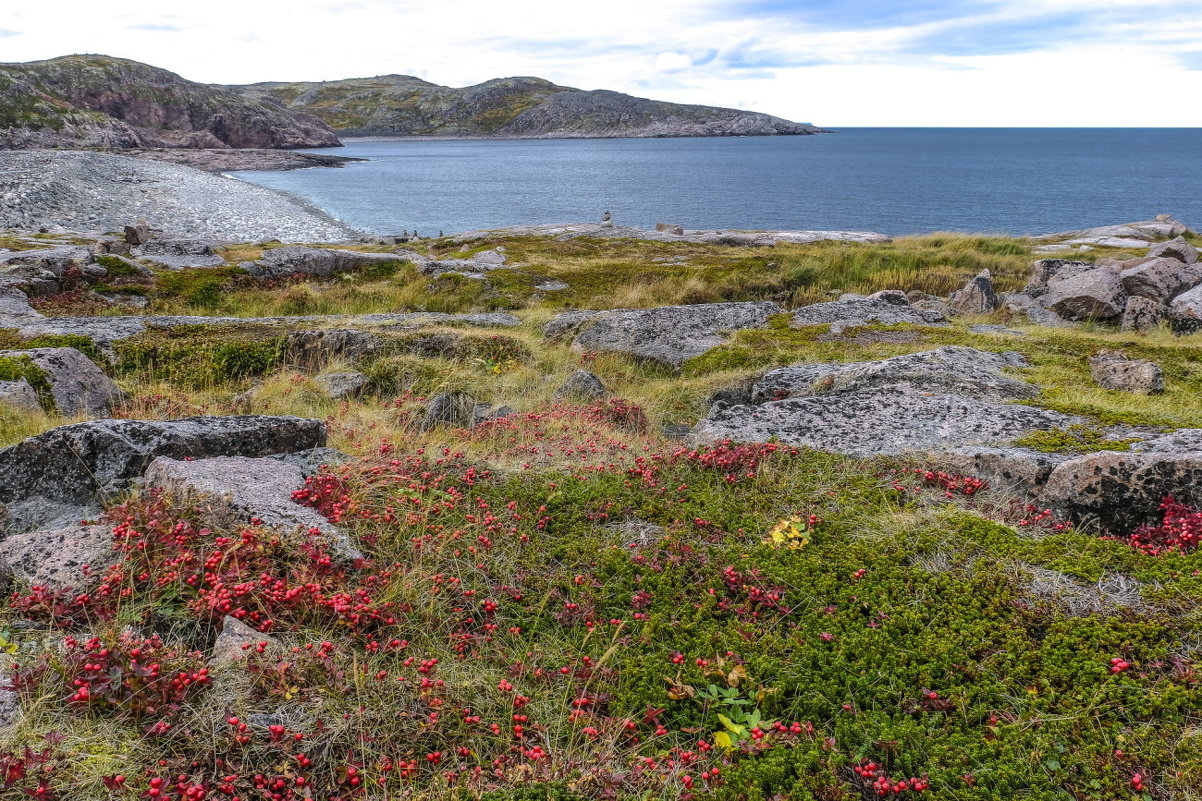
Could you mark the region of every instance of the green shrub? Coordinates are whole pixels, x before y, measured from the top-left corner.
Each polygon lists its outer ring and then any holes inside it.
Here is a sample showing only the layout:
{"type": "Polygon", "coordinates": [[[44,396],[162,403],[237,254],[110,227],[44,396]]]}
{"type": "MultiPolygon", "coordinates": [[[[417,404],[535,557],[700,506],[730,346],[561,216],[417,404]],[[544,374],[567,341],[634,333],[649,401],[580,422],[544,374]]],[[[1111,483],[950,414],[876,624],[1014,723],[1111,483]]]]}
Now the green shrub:
{"type": "Polygon", "coordinates": [[[284,362],[286,337],[269,333],[241,332],[210,326],[182,326],[166,331],[150,332],[113,344],[119,359],[118,370],[123,374],[144,373],[155,379],[174,382],[194,388],[226,383],[250,377],[258,377],[279,369],[284,362]]]}

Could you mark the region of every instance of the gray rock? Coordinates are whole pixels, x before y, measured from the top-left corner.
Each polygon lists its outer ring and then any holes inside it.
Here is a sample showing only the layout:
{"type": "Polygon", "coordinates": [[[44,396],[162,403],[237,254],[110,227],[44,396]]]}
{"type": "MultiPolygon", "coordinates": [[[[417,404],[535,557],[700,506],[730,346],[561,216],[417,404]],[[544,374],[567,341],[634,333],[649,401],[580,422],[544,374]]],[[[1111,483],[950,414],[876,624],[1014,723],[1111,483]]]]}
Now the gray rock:
{"type": "Polygon", "coordinates": [[[35,586],[42,586],[57,590],[85,591],[98,584],[109,567],[116,563],[118,556],[113,546],[112,526],[107,525],[76,525],[52,530],[38,530],[10,536],[0,542],[0,560],[11,576],[35,586]]]}
{"type": "Polygon", "coordinates": [[[1095,263],[1063,259],[1044,259],[1033,262],[1032,267],[1024,293],[1036,297],[1042,294],[1039,290],[1046,289],[1052,282],[1067,280],[1095,268],[1095,263]]]}
{"type": "Polygon", "coordinates": [[[594,374],[585,370],[578,370],[557,389],[555,396],[556,400],[574,399],[588,402],[606,399],[609,395],[608,391],[603,382],[594,374]]]}
{"type": "Polygon", "coordinates": [[[881,233],[856,231],[753,231],[724,229],[718,230],[684,230],[683,234],[666,231],[640,229],[635,227],[586,223],[557,223],[520,226],[463,233],[451,238],[456,242],[467,242],[500,237],[551,237],[564,241],[582,237],[597,238],[617,238],[661,242],[688,242],[740,246],[773,247],[779,243],[804,244],[826,241],[850,242],[870,244],[891,242],[891,238],[881,233]]]}
{"type": "Polygon", "coordinates": [[[245,659],[250,649],[261,643],[266,643],[271,646],[278,646],[278,641],[270,635],[260,632],[231,616],[227,615],[223,618],[222,629],[214,643],[208,663],[213,668],[227,667],[245,659]]]}
{"type": "Polygon", "coordinates": [[[1047,327],[1069,327],[1074,324],[1065,320],[1056,313],[1041,306],[1039,300],[1024,292],[1008,294],[1004,298],[1005,307],[1013,313],[1025,316],[1033,323],[1047,327]]]}
{"type": "Polygon", "coordinates": [[[208,239],[151,239],[133,250],[134,255],[170,269],[201,268],[223,266],[227,263],[215,250],[220,244],[208,239]]]}
{"type": "Polygon", "coordinates": [[[23,715],[23,711],[20,705],[20,696],[11,679],[5,677],[0,679],[0,729],[6,729],[13,726],[20,721],[23,715]]]}
{"type": "Polygon", "coordinates": [[[1106,533],[1129,534],[1141,524],[1159,522],[1158,506],[1165,496],[1172,495],[1180,502],[1196,506],[1202,504],[1202,450],[1114,452],[1110,451],[1088,454],[1064,462],[1052,472],[1039,499],[1040,505],[1054,510],[1059,516],[1078,522],[1095,521],[1106,533]]]}
{"type": "Polygon", "coordinates": [[[72,268],[80,268],[93,262],[93,255],[87,247],[71,245],[64,245],[55,247],[26,250],[0,254],[0,273],[19,267],[47,272],[56,277],[61,277],[63,273],[72,268]]]}
{"type": "Polygon", "coordinates": [[[815,364],[781,368],[768,372],[751,389],[752,402],[761,403],[789,398],[806,397],[863,390],[892,385],[906,384],[917,390],[999,400],[1029,399],[1039,394],[1036,387],[1002,373],[1004,369],[1023,364],[1018,354],[1000,355],[966,347],[949,346],[933,350],[874,361],[846,364],[815,364]]]}
{"type": "Polygon", "coordinates": [[[1162,257],[1142,260],[1140,264],[1123,270],[1120,275],[1123,290],[1130,296],[1141,296],[1163,303],[1170,301],[1175,297],[1198,283],[1197,278],[1182,262],[1171,258],[1162,257]]]}
{"type": "Polygon", "coordinates": [[[568,284],[561,281],[552,280],[548,280],[535,285],[536,290],[545,292],[558,291],[570,288],[568,284]]]}
{"type": "Polygon", "coordinates": [[[659,307],[648,309],[621,309],[597,313],[581,322],[571,348],[579,352],[595,351],[624,353],[640,359],[678,368],[685,362],[725,343],[730,333],[738,330],[764,327],[770,316],[783,312],[780,307],[770,302],[749,302],[745,303],[722,303],[659,307]]]}
{"type": "Polygon", "coordinates": [[[684,236],[684,228],[680,225],[658,222],[655,226],[655,231],[671,233],[680,236],[684,236]]]}
{"type": "Polygon", "coordinates": [[[323,466],[334,467],[353,460],[351,456],[334,448],[326,447],[319,447],[294,452],[270,455],[264,458],[273,459],[298,468],[306,479],[318,474],[323,466]]]}
{"type": "Polygon", "coordinates": [[[1121,320],[1121,330],[1125,332],[1135,332],[1146,333],[1157,328],[1162,321],[1168,318],[1169,310],[1166,305],[1150,298],[1138,296],[1128,297],[1121,320]]]}
{"type": "Polygon", "coordinates": [[[7,328],[14,328],[44,319],[42,315],[30,306],[27,294],[16,288],[0,286],[0,327],[7,328]]]}
{"type": "Polygon", "coordinates": [[[1016,447],[961,447],[937,454],[936,463],[939,468],[950,472],[974,476],[987,480],[991,485],[1026,495],[1034,495],[1040,491],[1055,468],[1071,457],[1065,454],[1047,453],[1016,447]]]}
{"type": "Polygon", "coordinates": [[[221,456],[261,456],[324,446],[326,430],[322,421],[292,417],[247,416],[243,417],[199,417],[172,421],[96,420],[60,427],[0,450],[0,505],[7,507],[9,534],[52,526],[55,522],[68,523],[98,514],[101,504],[128,490],[154,458],[165,455],[176,459],[221,456]]]}
{"type": "Polygon", "coordinates": [[[339,400],[356,398],[364,392],[370,380],[362,373],[355,371],[340,371],[333,373],[323,374],[316,377],[315,381],[324,389],[331,399],[339,400]]]}
{"type": "Polygon", "coordinates": [[[144,244],[150,240],[151,233],[147,225],[141,223],[133,226],[128,225],[124,226],[124,234],[125,242],[130,245],[135,246],[144,244]]]}
{"type": "Polygon", "coordinates": [[[1174,259],[1189,265],[1198,262],[1199,256],[1198,250],[1179,235],[1173,240],[1156,245],[1149,249],[1148,257],[1166,257],[1174,259]]]}
{"type": "Polygon", "coordinates": [[[1202,284],[1174,298],[1170,306],[1169,317],[1175,331],[1182,333],[1190,333],[1202,329],[1202,284]]]}
{"type": "Polygon", "coordinates": [[[38,348],[24,351],[0,351],[0,358],[27,358],[47,379],[56,409],[62,414],[69,415],[84,413],[91,415],[107,414],[127,396],[106,374],[81,352],[73,348],[38,348]]]}
{"type": "Polygon", "coordinates": [[[426,414],[422,424],[423,430],[431,430],[439,426],[444,425],[460,428],[469,428],[476,422],[477,399],[469,393],[457,391],[435,395],[429,399],[426,414]]]}
{"type": "Polygon", "coordinates": [[[267,527],[320,533],[337,556],[352,561],[364,558],[362,553],[352,545],[346,535],[314,509],[293,501],[293,493],[305,486],[305,477],[299,467],[274,459],[238,457],[217,457],[185,461],[159,456],[152,461],[144,475],[144,485],[161,489],[178,499],[199,504],[203,514],[214,520],[233,518],[260,522],[267,527]]]}
{"type": "Polygon", "coordinates": [[[308,369],[319,369],[331,361],[340,360],[354,361],[378,352],[385,340],[377,333],[351,329],[325,329],[288,333],[286,340],[286,355],[289,363],[308,369]]]}
{"type": "Polygon", "coordinates": [[[1000,302],[992,284],[990,271],[986,269],[979,274],[963,288],[953,293],[949,299],[949,305],[962,314],[983,314],[991,312],[999,308],[1000,302]]]}
{"type": "Polygon", "coordinates": [[[1163,373],[1159,365],[1149,361],[1128,359],[1120,350],[1102,350],[1088,359],[1094,381],[1102,388],[1142,394],[1160,393],[1164,391],[1163,373]]]}
{"type": "Polygon", "coordinates": [[[880,298],[860,298],[855,296],[835,301],[815,304],[799,308],[793,312],[791,325],[797,326],[828,324],[843,326],[855,326],[873,324],[890,325],[904,323],[923,325],[932,325],[946,323],[946,317],[937,311],[918,309],[908,304],[901,304],[880,298]]]}
{"type": "Polygon", "coordinates": [[[1065,280],[1057,280],[1050,283],[1048,293],[1039,298],[1041,304],[1067,320],[1108,320],[1121,316],[1126,300],[1126,294],[1123,289],[1118,266],[1103,264],[1065,280]]]}
{"type": "Polygon", "coordinates": [[[0,381],[0,405],[6,406],[28,412],[38,412],[42,410],[40,400],[36,392],[26,379],[22,378],[15,381],[0,381]]]}
{"type": "Polygon", "coordinates": [[[478,425],[511,417],[515,413],[512,408],[506,405],[493,406],[489,404],[481,403],[476,405],[472,413],[472,419],[471,426],[474,427],[478,425]]]}
{"type": "Polygon", "coordinates": [[[762,443],[773,439],[789,444],[853,456],[892,455],[908,452],[930,452],[971,445],[1003,445],[1032,431],[1064,427],[1080,420],[1070,416],[1033,407],[952,395],[923,392],[905,384],[826,395],[769,402],[758,406],[717,407],[695,427],[689,441],[698,444],[710,444],[727,440],[762,443]]]}
{"type": "Polygon", "coordinates": [[[1010,328],[1004,325],[996,324],[976,324],[968,326],[968,330],[972,333],[985,334],[995,334],[1013,336],[1026,336],[1027,334],[1021,330],[1010,328]]]}
{"type": "Polygon", "coordinates": [[[301,274],[319,277],[328,277],[337,273],[357,270],[376,265],[424,259],[408,251],[397,253],[373,253],[348,250],[291,246],[266,250],[259,261],[243,263],[243,267],[253,276],[260,279],[277,278],[295,274],[301,274]]]}
{"type": "Polygon", "coordinates": [[[573,310],[557,313],[549,322],[544,325],[543,334],[548,341],[557,342],[575,337],[587,322],[604,312],[589,310],[573,310]]]}

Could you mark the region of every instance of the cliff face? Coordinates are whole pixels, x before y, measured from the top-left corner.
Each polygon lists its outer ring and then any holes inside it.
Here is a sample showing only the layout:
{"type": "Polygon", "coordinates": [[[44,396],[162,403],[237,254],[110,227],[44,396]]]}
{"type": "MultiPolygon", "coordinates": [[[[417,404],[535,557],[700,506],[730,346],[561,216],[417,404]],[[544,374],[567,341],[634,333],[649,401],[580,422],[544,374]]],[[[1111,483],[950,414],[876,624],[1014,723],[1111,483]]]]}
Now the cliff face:
{"type": "Polygon", "coordinates": [[[789,135],[820,133],[821,129],[763,114],[732,109],[660,102],[609,91],[583,91],[531,77],[497,79],[460,89],[436,85],[410,76],[388,76],[316,83],[264,83],[237,87],[246,97],[276,99],[291,109],[313,115],[344,135],[453,136],[512,138],[581,138],[703,136],[789,135]]]}
{"type": "Polygon", "coordinates": [[[318,119],[289,109],[273,99],[248,97],[225,88],[194,83],[165,70],[123,59],[85,55],[18,64],[0,64],[0,148],[53,147],[140,147],[271,148],[339,146],[337,135],[318,119]]]}

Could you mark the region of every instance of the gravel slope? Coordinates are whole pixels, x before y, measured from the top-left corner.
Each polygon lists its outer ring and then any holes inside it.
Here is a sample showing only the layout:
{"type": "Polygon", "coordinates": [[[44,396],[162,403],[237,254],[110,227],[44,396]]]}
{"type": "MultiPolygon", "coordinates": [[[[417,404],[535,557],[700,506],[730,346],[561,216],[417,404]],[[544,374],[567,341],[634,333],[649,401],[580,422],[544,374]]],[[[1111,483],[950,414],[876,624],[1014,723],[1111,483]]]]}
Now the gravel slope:
{"type": "Polygon", "coordinates": [[[274,238],[294,242],[342,241],[358,235],[355,230],[290,195],[184,166],[103,153],[48,150],[29,151],[0,151],[0,228],[33,228],[59,225],[72,230],[117,230],[142,218],[152,227],[173,235],[243,241],[274,238]]]}

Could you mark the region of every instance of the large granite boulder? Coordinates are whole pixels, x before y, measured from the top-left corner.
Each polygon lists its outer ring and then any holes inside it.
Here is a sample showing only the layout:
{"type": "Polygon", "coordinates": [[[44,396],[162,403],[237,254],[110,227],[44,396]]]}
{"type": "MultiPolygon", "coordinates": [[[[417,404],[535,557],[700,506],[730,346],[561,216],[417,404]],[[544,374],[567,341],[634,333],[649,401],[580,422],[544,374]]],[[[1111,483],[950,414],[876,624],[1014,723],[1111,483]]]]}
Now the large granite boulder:
{"type": "Polygon", "coordinates": [[[1096,265],[1091,262],[1079,261],[1064,259],[1044,259],[1033,262],[1027,284],[1024,290],[1026,294],[1037,297],[1053,283],[1069,279],[1093,269],[1096,265]]]}
{"type": "Polygon", "coordinates": [[[770,302],[742,302],[671,306],[646,309],[620,309],[593,313],[569,312],[559,315],[549,323],[544,332],[557,339],[574,335],[573,350],[625,353],[640,359],[678,368],[685,362],[725,343],[730,333],[740,330],[765,327],[770,317],[783,311],[777,304],[770,302]]]}
{"type": "Polygon", "coordinates": [[[1037,389],[1028,383],[1005,374],[1003,370],[1023,365],[1022,357],[1015,353],[1000,355],[966,347],[948,346],[929,351],[899,356],[882,360],[845,364],[811,364],[779,368],[769,371],[751,389],[751,402],[761,403],[788,398],[807,397],[903,384],[925,391],[1001,400],[1030,399],[1038,394],[1037,389]]]}
{"type": "Polygon", "coordinates": [[[1119,317],[1122,313],[1126,300],[1126,294],[1122,285],[1118,265],[1103,264],[1064,280],[1056,280],[1049,282],[1048,292],[1039,298],[1042,305],[1068,320],[1107,320],[1119,317]]]}
{"type": "Polygon", "coordinates": [[[1190,333],[1202,329],[1202,284],[1176,297],[1170,305],[1169,316],[1173,329],[1180,333],[1190,333]]]}
{"type": "Polygon", "coordinates": [[[57,411],[65,415],[85,414],[90,415],[105,415],[126,398],[125,393],[85,355],[76,349],[68,348],[42,348],[20,351],[0,351],[0,358],[17,359],[27,359],[45,377],[57,411]]]}
{"type": "Polygon", "coordinates": [[[956,446],[1005,444],[1032,431],[1067,426],[1080,420],[1054,411],[984,399],[923,391],[907,384],[769,402],[756,406],[715,406],[706,418],[698,423],[688,438],[695,444],[711,444],[724,441],[763,442],[775,439],[783,443],[854,456],[892,455],[908,452],[942,451],[956,446]]]}
{"type": "Polygon", "coordinates": [[[1121,320],[1121,330],[1125,332],[1133,332],[1146,333],[1155,329],[1164,320],[1169,317],[1169,310],[1166,305],[1150,298],[1139,296],[1128,297],[1121,320]]]}
{"type": "Polygon", "coordinates": [[[319,277],[328,277],[336,273],[358,270],[368,267],[414,259],[417,254],[403,253],[374,253],[340,249],[317,248],[298,246],[290,246],[265,250],[261,259],[253,262],[244,262],[241,266],[255,278],[269,279],[298,274],[319,277]]]}
{"type": "Polygon", "coordinates": [[[1148,394],[1164,392],[1163,372],[1160,366],[1151,361],[1130,359],[1120,351],[1107,349],[1100,351],[1089,359],[1089,363],[1094,381],[1102,388],[1141,394],[1148,394]]]}
{"type": "Polygon", "coordinates": [[[1178,236],[1172,240],[1154,246],[1148,250],[1148,257],[1165,257],[1174,259],[1189,265],[1197,263],[1199,259],[1199,251],[1182,237],[1178,236]]]}
{"type": "Polygon", "coordinates": [[[793,326],[830,324],[838,327],[858,326],[872,324],[889,325],[905,323],[923,325],[946,324],[946,317],[938,311],[917,308],[905,301],[905,295],[900,295],[901,303],[894,295],[871,297],[849,295],[834,301],[815,304],[799,308],[793,312],[791,322],[793,326]]]}
{"type": "Polygon", "coordinates": [[[986,269],[976,276],[963,288],[953,293],[949,299],[949,305],[961,314],[986,314],[999,308],[1000,302],[992,283],[990,271],[986,269]]]}
{"type": "Polygon", "coordinates": [[[162,489],[175,499],[196,504],[207,519],[217,520],[258,521],[269,527],[320,533],[338,556],[352,560],[364,558],[351,544],[344,534],[313,508],[301,505],[293,499],[293,493],[305,487],[305,475],[299,467],[276,459],[238,457],[217,457],[185,461],[161,456],[150,463],[143,480],[144,486],[162,489]]]}
{"type": "Polygon", "coordinates": [[[1199,277],[1182,262],[1172,258],[1161,257],[1141,260],[1139,264],[1122,270],[1120,277],[1122,287],[1127,295],[1145,297],[1163,303],[1170,301],[1175,297],[1199,283],[1199,277]]]}
{"type": "Polygon", "coordinates": [[[1181,502],[1196,506],[1202,504],[1202,430],[1193,429],[1135,444],[1130,452],[1107,451],[1088,454],[1065,461],[1052,471],[1039,498],[1040,505],[1054,510],[1059,516],[1079,522],[1095,521],[1104,531],[1117,534],[1128,534],[1141,524],[1157,522],[1159,504],[1165,496],[1171,495],[1181,502]]]}
{"type": "Polygon", "coordinates": [[[243,417],[199,417],[171,421],[97,420],[60,427],[0,450],[0,504],[6,508],[8,534],[68,525],[99,514],[101,504],[128,490],[155,457],[166,456],[178,459],[223,456],[263,456],[324,446],[326,431],[322,421],[292,417],[247,416],[243,417]]]}

